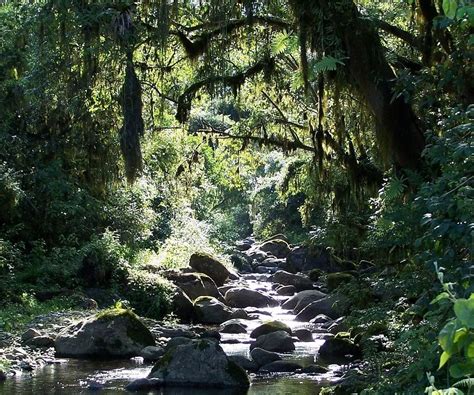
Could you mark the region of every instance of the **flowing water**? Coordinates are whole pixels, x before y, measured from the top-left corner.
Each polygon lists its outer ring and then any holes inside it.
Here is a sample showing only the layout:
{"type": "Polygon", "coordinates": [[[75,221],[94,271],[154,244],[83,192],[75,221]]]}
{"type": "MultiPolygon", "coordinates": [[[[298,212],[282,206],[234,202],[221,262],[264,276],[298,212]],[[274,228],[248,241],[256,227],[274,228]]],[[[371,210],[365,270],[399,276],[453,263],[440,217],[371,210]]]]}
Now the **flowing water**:
{"type": "MultiPolygon", "coordinates": [[[[28,395],[45,394],[60,395],[83,394],[92,393],[88,388],[91,383],[101,383],[105,387],[98,393],[105,394],[117,394],[126,393],[124,386],[135,379],[146,377],[152,368],[152,364],[145,364],[141,358],[134,358],[129,360],[100,361],[65,359],[60,364],[48,365],[36,370],[32,373],[19,373],[14,377],[0,384],[0,395],[28,395]]],[[[317,394],[320,388],[329,384],[336,379],[341,367],[337,365],[328,365],[329,371],[323,374],[313,375],[285,373],[259,374],[250,374],[251,384],[249,390],[179,388],[167,387],[144,393],[151,394],[176,395],[265,395],[310,395],[317,394]]],[[[257,309],[255,314],[259,314],[260,320],[250,320],[247,334],[228,334],[222,333],[221,346],[228,355],[241,355],[249,357],[249,346],[251,341],[249,333],[264,320],[275,319],[283,322],[292,328],[305,327],[304,323],[294,321],[294,315],[278,307],[257,309]]],[[[304,367],[315,363],[315,357],[319,348],[323,341],[316,332],[313,336],[313,342],[295,342],[296,350],[288,354],[281,354],[284,360],[296,361],[304,367]]],[[[238,285],[254,289],[262,290],[276,298],[286,299],[277,295],[271,290],[271,286],[266,275],[244,275],[238,281],[238,285]]]]}

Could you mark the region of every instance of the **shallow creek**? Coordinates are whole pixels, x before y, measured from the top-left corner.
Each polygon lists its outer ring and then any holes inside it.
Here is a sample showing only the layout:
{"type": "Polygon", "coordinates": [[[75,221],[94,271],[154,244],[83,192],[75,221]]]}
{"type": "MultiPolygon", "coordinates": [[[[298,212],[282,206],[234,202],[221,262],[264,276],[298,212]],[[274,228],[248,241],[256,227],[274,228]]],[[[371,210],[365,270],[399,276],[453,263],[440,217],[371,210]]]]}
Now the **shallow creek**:
{"type": "MultiPolygon", "coordinates": [[[[90,393],[89,386],[91,382],[101,383],[105,387],[98,393],[107,394],[126,393],[124,386],[134,379],[146,377],[152,368],[152,364],[145,364],[141,358],[134,358],[129,360],[98,361],[65,359],[59,364],[45,366],[30,373],[19,373],[0,385],[0,394],[10,395],[51,394],[73,394],[90,393]]],[[[341,372],[339,365],[328,365],[328,373],[312,375],[285,373],[250,374],[251,386],[248,390],[177,388],[167,387],[145,393],[151,394],[184,395],[225,395],[230,394],[267,395],[279,395],[294,394],[309,395],[317,394],[319,389],[337,379],[341,372]]],[[[250,332],[265,320],[278,320],[284,322],[293,329],[305,327],[313,331],[313,342],[295,342],[295,352],[282,354],[282,359],[297,362],[304,367],[315,362],[316,353],[323,342],[321,331],[310,324],[294,321],[294,314],[279,307],[272,308],[248,309],[253,314],[258,314],[259,319],[248,321],[248,330],[246,334],[231,334],[221,333],[221,346],[228,355],[242,355],[249,358],[250,332]]],[[[280,300],[288,299],[277,294],[271,289],[272,284],[267,281],[269,275],[248,274],[233,283],[237,285],[263,291],[280,300]]]]}

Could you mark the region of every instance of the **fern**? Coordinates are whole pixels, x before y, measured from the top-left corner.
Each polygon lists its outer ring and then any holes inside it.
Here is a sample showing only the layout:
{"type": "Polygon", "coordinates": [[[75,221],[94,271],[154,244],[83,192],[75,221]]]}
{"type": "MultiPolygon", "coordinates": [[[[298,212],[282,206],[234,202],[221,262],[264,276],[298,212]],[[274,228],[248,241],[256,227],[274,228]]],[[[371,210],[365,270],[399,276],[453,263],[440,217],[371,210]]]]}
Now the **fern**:
{"type": "Polygon", "coordinates": [[[472,387],[474,387],[474,378],[467,378],[462,380],[461,380],[452,385],[454,386],[452,387],[468,387],[469,389],[472,387]]]}
{"type": "Polygon", "coordinates": [[[272,55],[279,55],[285,53],[290,53],[296,51],[298,48],[298,42],[297,37],[286,32],[279,32],[272,38],[271,51],[272,55]]]}
{"type": "Polygon", "coordinates": [[[328,56],[323,57],[321,60],[312,62],[311,64],[311,68],[314,74],[316,75],[320,73],[330,71],[334,71],[337,69],[338,65],[344,65],[344,62],[340,59],[338,59],[328,55],[328,56]]]}

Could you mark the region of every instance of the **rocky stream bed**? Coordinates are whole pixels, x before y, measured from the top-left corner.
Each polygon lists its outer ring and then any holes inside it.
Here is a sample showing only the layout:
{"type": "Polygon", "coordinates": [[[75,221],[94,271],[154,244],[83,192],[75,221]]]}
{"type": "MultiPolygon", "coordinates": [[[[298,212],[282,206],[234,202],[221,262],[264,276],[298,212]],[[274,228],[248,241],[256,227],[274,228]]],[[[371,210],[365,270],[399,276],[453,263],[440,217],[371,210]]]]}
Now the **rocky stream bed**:
{"type": "Polygon", "coordinates": [[[52,313],[35,319],[21,338],[0,332],[0,356],[12,362],[9,371],[0,372],[0,394],[75,394],[99,391],[105,394],[133,392],[158,394],[316,394],[320,388],[342,381],[346,371],[354,366],[360,357],[359,348],[339,334],[344,331],[343,312],[338,307],[336,297],[306,275],[309,270],[336,271],[319,257],[312,260],[298,248],[278,239],[259,244],[250,238],[238,244],[234,258],[240,273],[234,273],[212,258],[198,254],[192,257],[189,268],[162,273],[179,287],[174,299],[177,316],[188,324],[164,323],[149,319],[140,319],[128,310],[114,309],[99,312],[94,310],[52,313]]]}

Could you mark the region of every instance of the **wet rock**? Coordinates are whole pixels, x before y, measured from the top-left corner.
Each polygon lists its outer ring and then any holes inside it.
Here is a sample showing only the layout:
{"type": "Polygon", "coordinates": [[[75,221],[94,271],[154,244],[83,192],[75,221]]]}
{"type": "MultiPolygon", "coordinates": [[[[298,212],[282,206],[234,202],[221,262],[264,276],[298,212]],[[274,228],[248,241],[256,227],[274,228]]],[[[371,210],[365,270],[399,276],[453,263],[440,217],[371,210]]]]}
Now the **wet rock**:
{"type": "Polygon", "coordinates": [[[256,362],[249,359],[243,356],[239,355],[228,356],[228,359],[235,363],[242,368],[248,371],[252,372],[257,371],[259,367],[256,362]]]}
{"type": "Polygon", "coordinates": [[[275,361],[263,366],[258,370],[261,372],[294,372],[302,368],[303,367],[299,364],[294,362],[286,361],[275,361]]]}
{"type": "Polygon", "coordinates": [[[270,257],[261,262],[260,265],[261,266],[276,268],[279,267],[280,264],[285,261],[285,259],[281,259],[275,258],[270,257]]]}
{"type": "Polygon", "coordinates": [[[229,319],[232,313],[231,309],[215,298],[207,296],[201,296],[196,299],[194,303],[195,314],[199,322],[206,324],[221,324],[229,319]]]}
{"type": "Polygon", "coordinates": [[[194,306],[191,300],[185,292],[180,288],[176,287],[173,294],[171,301],[172,309],[173,313],[184,322],[188,322],[192,320],[194,313],[194,306]]]}
{"type": "Polygon", "coordinates": [[[323,293],[318,291],[317,292],[313,292],[310,294],[301,297],[296,305],[293,310],[293,314],[297,314],[306,307],[310,304],[316,301],[323,299],[327,295],[323,293]]]}
{"type": "Polygon", "coordinates": [[[20,369],[26,371],[30,372],[34,370],[33,364],[29,361],[21,361],[19,365],[20,369]]]}
{"type": "Polygon", "coordinates": [[[32,339],[36,337],[42,336],[42,334],[37,330],[33,328],[30,328],[24,332],[21,336],[21,340],[24,344],[25,343],[32,339]]]}
{"type": "Polygon", "coordinates": [[[213,341],[202,339],[204,340],[194,340],[186,344],[180,345],[166,353],[154,366],[148,378],[155,378],[163,380],[164,385],[214,387],[240,387],[247,388],[250,384],[246,371],[234,362],[230,360],[219,345],[213,341]]]}
{"type": "Polygon", "coordinates": [[[310,323],[317,324],[321,324],[325,323],[332,322],[332,319],[329,317],[323,314],[320,314],[318,315],[309,321],[310,323]]]}
{"type": "Polygon", "coordinates": [[[247,312],[243,309],[237,309],[233,311],[231,317],[233,319],[249,319],[249,316],[247,312]]]}
{"type": "Polygon", "coordinates": [[[307,304],[323,298],[327,295],[317,290],[305,290],[300,292],[295,295],[282,304],[282,308],[289,310],[293,309],[297,306],[300,301],[305,300],[307,304]]]}
{"type": "Polygon", "coordinates": [[[362,357],[362,353],[360,347],[356,345],[348,339],[335,337],[324,340],[325,341],[319,349],[319,356],[325,360],[331,362],[351,361],[362,357]]]}
{"type": "Polygon", "coordinates": [[[161,380],[155,379],[141,378],[135,380],[128,384],[125,388],[127,391],[134,392],[144,391],[151,390],[151,389],[158,388],[163,385],[163,381],[161,380]]]}
{"type": "Polygon", "coordinates": [[[295,294],[296,292],[296,288],[292,285],[286,285],[288,286],[283,286],[277,289],[277,294],[283,296],[291,296],[295,294]]]}
{"type": "Polygon", "coordinates": [[[182,289],[187,296],[192,300],[194,300],[201,296],[211,296],[217,298],[222,297],[214,281],[208,276],[202,273],[185,273],[173,270],[164,272],[163,275],[182,289]]]}
{"type": "Polygon", "coordinates": [[[211,329],[209,329],[204,331],[200,334],[199,338],[204,339],[209,339],[214,340],[219,342],[221,339],[221,335],[217,330],[211,329]]]}
{"type": "Polygon", "coordinates": [[[289,334],[285,331],[278,331],[263,335],[258,337],[255,342],[251,343],[250,348],[251,350],[258,347],[268,351],[281,352],[287,352],[295,350],[295,346],[293,340],[289,334]]]}
{"type": "Polygon", "coordinates": [[[269,278],[270,281],[284,285],[292,285],[299,291],[305,290],[309,290],[314,288],[313,282],[309,278],[305,276],[291,273],[281,270],[279,270],[269,278]]]}
{"type": "Polygon", "coordinates": [[[224,322],[220,327],[220,331],[224,333],[231,333],[235,334],[246,333],[247,331],[246,326],[239,320],[231,320],[224,322]]]}
{"type": "Polygon", "coordinates": [[[256,249],[253,248],[247,251],[246,250],[246,254],[252,261],[254,260],[258,262],[261,262],[268,258],[268,254],[267,253],[257,249],[256,249]]]}
{"type": "Polygon", "coordinates": [[[306,367],[301,370],[301,373],[308,374],[323,374],[328,372],[328,369],[322,366],[313,364],[306,367]]]}
{"type": "Polygon", "coordinates": [[[203,273],[207,275],[212,278],[217,286],[222,286],[231,274],[224,264],[211,256],[207,254],[201,253],[196,253],[191,256],[189,265],[198,272],[203,273]]]}
{"type": "Polygon", "coordinates": [[[7,376],[5,372],[1,370],[0,371],[0,382],[2,382],[6,380],[7,378],[7,376]]]}
{"type": "Polygon", "coordinates": [[[225,299],[229,306],[241,308],[246,307],[272,307],[278,305],[278,301],[258,291],[240,287],[236,288],[233,288],[227,291],[225,295],[225,299]]]}
{"type": "Polygon", "coordinates": [[[339,317],[339,318],[335,320],[328,326],[327,331],[335,335],[340,332],[346,332],[349,330],[349,326],[347,325],[345,317],[339,317]]]}
{"type": "Polygon", "coordinates": [[[110,309],[85,319],[62,330],[55,340],[55,348],[57,356],[82,358],[85,357],[108,358],[113,357],[128,357],[137,356],[145,346],[155,346],[155,341],[151,333],[139,319],[135,314],[128,310],[122,309],[110,309]]]}
{"type": "Polygon", "coordinates": [[[257,327],[251,332],[250,337],[253,338],[257,338],[260,336],[268,334],[273,332],[280,331],[284,331],[291,335],[292,333],[291,329],[285,324],[283,322],[274,320],[272,321],[268,321],[257,327]]]}
{"type": "Polygon", "coordinates": [[[277,272],[278,270],[278,268],[276,267],[258,266],[255,268],[255,272],[257,273],[264,274],[273,274],[277,272]]]}
{"type": "Polygon", "coordinates": [[[312,342],[313,340],[312,332],[310,330],[303,328],[299,328],[301,329],[297,329],[293,330],[293,336],[296,336],[300,341],[305,342],[312,342]]]}
{"type": "Polygon", "coordinates": [[[33,338],[27,341],[25,344],[31,347],[44,348],[46,348],[53,347],[55,341],[53,337],[46,335],[42,335],[33,338]]]}
{"type": "Polygon", "coordinates": [[[275,352],[268,351],[261,348],[255,348],[251,350],[250,354],[252,358],[252,359],[259,367],[262,366],[266,365],[272,362],[281,360],[281,357],[275,352]]]}
{"type": "Polygon", "coordinates": [[[159,359],[164,353],[165,352],[163,348],[161,347],[151,346],[147,346],[141,350],[140,354],[139,354],[144,360],[149,361],[155,361],[159,359]]]}
{"type": "Polygon", "coordinates": [[[96,381],[92,381],[88,383],[87,389],[90,391],[99,391],[105,388],[104,384],[96,381]]]}
{"type": "Polygon", "coordinates": [[[308,322],[312,319],[321,314],[323,314],[335,319],[342,315],[342,311],[339,305],[341,299],[333,295],[329,295],[308,305],[297,314],[295,318],[296,321],[304,321],[308,322]]]}
{"type": "Polygon", "coordinates": [[[167,343],[165,348],[165,352],[184,344],[187,344],[193,340],[193,339],[186,337],[174,337],[176,338],[171,338],[167,343]]]}
{"type": "Polygon", "coordinates": [[[283,240],[279,239],[275,239],[273,240],[267,241],[262,244],[259,248],[260,250],[268,253],[278,258],[286,258],[290,252],[292,250],[291,249],[287,242],[283,240]]]}

